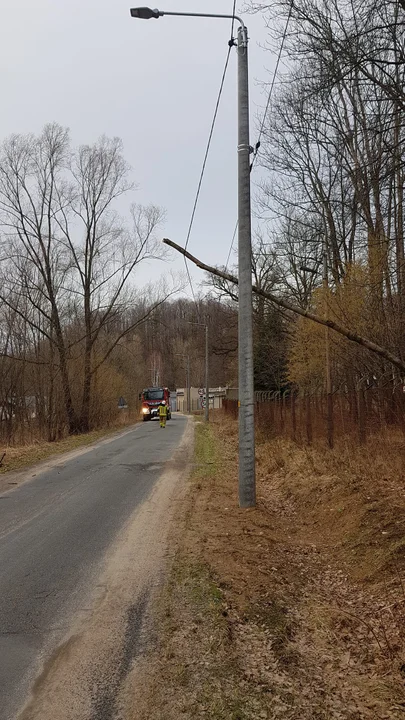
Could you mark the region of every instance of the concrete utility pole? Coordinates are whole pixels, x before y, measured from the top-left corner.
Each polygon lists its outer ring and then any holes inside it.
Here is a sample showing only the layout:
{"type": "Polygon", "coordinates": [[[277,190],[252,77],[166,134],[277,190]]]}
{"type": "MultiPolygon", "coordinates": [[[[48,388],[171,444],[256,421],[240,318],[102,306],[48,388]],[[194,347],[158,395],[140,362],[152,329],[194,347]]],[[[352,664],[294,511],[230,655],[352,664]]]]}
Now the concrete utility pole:
{"type": "Polygon", "coordinates": [[[255,465],[254,404],[252,291],[251,242],[250,160],[249,121],[248,54],[248,38],[247,29],[240,17],[233,15],[161,11],[147,7],[131,8],[130,13],[132,17],[142,19],[158,19],[166,15],[202,18],[236,19],[240,24],[237,43],[238,63],[238,225],[239,229],[238,242],[239,266],[239,345],[238,357],[239,371],[239,501],[241,507],[255,507],[256,499],[255,465]]]}
{"type": "Polygon", "coordinates": [[[205,328],[205,387],[206,401],[205,405],[204,414],[205,422],[209,422],[209,329],[208,324],[198,323],[188,321],[188,324],[196,325],[196,326],[205,328]]]}
{"type": "Polygon", "coordinates": [[[249,100],[248,77],[248,44],[247,27],[241,26],[238,30],[238,44],[237,48],[238,58],[238,206],[239,312],[238,346],[239,422],[239,502],[241,507],[253,507],[256,502],[255,477],[255,439],[254,414],[253,342],[252,293],[251,207],[250,186],[250,156],[251,150],[249,138],[249,100]]]}

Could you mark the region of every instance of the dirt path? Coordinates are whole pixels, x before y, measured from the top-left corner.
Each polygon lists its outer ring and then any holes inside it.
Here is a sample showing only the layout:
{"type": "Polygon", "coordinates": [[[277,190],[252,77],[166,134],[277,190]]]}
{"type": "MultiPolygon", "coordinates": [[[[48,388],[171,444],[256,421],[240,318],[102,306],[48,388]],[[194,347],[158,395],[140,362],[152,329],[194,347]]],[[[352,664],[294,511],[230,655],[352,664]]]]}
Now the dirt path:
{"type": "Polygon", "coordinates": [[[258,508],[252,511],[238,511],[236,492],[236,425],[226,420],[207,432],[203,426],[198,427],[196,468],[178,522],[177,554],[170,580],[156,609],[161,632],[158,653],[138,664],[133,693],[138,699],[137,720],[171,720],[212,717],[221,720],[380,720],[405,718],[404,665],[405,580],[403,555],[405,506],[404,479],[399,473],[403,459],[394,454],[391,461],[379,459],[378,448],[370,446],[367,457],[352,457],[351,468],[339,451],[328,457],[323,450],[307,450],[278,440],[258,442],[258,508]]]}
{"type": "Polygon", "coordinates": [[[47,663],[35,686],[33,695],[21,716],[21,720],[108,720],[137,717],[133,702],[133,693],[126,690],[132,687],[131,675],[134,661],[153,645],[154,640],[149,623],[149,605],[163,581],[168,552],[167,537],[176,500],[184,494],[184,480],[188,473],[193,430],[189,422],[180,446],[165,468],[165,472],[150,496],[130,519],[121,535],[106,559],[104,570],[93,593],[76,617],[76,621],[64,643],[59,647],[47,663]]]}

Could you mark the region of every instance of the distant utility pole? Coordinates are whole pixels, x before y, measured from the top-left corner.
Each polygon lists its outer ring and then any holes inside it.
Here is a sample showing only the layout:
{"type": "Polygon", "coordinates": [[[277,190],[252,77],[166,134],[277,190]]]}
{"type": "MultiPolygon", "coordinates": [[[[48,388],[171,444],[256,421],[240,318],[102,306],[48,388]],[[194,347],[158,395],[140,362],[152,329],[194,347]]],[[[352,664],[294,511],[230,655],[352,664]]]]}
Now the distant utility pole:
{"type": "Polygon", "coordinates": [[[190,413],[191,411],[191,397],[190,376],[190,357],[188,354],[187,359],[187,412],[190,413]]]}
{"type": "Polygon", "coordinates": [[[209,423],[209,399],[210,401],[209,392],[209,334],[208,325],[206,325],[205,330],[205,356],[206,354],[205,363],[205,379],[206,393],[205,414],[205,422],[209,423]]]}
{"type": "Polygon", "coordinates": [[[190,355],[186,355],[181,353],[175,353],[175,355],[181,357],[187,361],[186,368],[186,387],[187,409],[187,413],[191,413],[191,403],[190,380],[190,355]]]}
{"type": "Polygon", "coordinates": [[[209,333],[208,324],[199,323],[191,322],[187,322],[190,324],[205,328],[205,391],[206,399],[204,413],[205,422],[209,422],[209,333]]]}
{"type": "MultiPolygon", "coordinates": [[[[325,366],[326,384],[327,406],[327,438],[328,446],[332,449],[334,445],[334,429],[333,406],[332,379],[330,352],[330,328],[325,325],[325,366]]],[[[329,293],[328,270],[327,239],[326,231],[323,242],[323,278],[324,300],[324,312],[325,320],[329,320],[329,293]]],[[[317,271],[315,269],[305,266],[300,266],[300,269],[306,272],[309,272],[315,275],[317,271]]]]}
{"type": "Polygon", "coordinates": [[[151,369],[152,381],[152,385],[153,387],[157,387],[159,386],[160,376],[159,370],[156,363],[156,359],[154,356],[153,362],[153,366],[151,369]]]}
{"type": "MultiPolygon", "coordinates": [[[[334,429],[333,406],[332,381],[331,371],[330,348],[330,330],[328,326],[325,326],[325,352],[326,374],[327,415],[327,436],[328,446],[332,449],[334,445],[334,429]]],[[[324,243],[323,272],[323,282],[325,298],[325,319],[329,320],[329,294],[328,271],[327,242],[327,237],[325,233],[324,243]]]]}

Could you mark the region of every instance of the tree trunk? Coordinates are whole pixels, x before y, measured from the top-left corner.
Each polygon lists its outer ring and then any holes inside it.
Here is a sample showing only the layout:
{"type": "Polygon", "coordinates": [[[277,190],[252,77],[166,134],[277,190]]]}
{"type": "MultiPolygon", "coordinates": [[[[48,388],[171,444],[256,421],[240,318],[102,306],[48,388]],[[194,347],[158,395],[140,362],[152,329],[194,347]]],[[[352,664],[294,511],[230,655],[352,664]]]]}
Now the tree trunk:
{"type": "Polygon", "coordinates": [[[62,332],[59,321],[59,317],[57,317],[55,323],[55,331],[58,351],[62,385],[62,389],[64,398],[65,408],[68,424],[69,435],[80,434],[80,424],[79,419],[75,411],[72,398],[68,370],[66,352],[62,332]]]}
{"type": "Polygon", "coordinates": [[[84,362],[84,374],[83,387],[82,402],[80,418],[80,427],[82,432],[88,432],[90,428],[90,413],[91,391],[91,343],[87,338],[86,343],[84,362]]]}

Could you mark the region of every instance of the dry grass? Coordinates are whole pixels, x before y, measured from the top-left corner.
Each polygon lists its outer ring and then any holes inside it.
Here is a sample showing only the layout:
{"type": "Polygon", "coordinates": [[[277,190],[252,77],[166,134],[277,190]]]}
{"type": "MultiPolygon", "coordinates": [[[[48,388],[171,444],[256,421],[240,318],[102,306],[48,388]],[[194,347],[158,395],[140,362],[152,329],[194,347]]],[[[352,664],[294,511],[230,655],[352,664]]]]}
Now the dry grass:
{"type": "Polygon", "coordinates": [[[276,439],[269,443],[264,440],[258,447],[259,487],[259,500],[265,507],[275,490],[283,506],[291,500],[302,516],[306,541],[321,542],[337,560],[344,562],[353,579],[364,580],[378,579],[385,570],[396,576],[395,568],[405,542],[405,442],[395,433],[384,438],[374,437],[364,449],[343,441],[332,452],[320,447],[316,448],[299,447],[285,440],[276,439]]]}
{"type": "Polygon", "coordinates": [[[141,687],[147,706],[141,718],[172,720],[198,718],[233,720],[377,720],[405,718],[404,663],[405,588],[403,548],[405,499],[403,467],[404,449],[399,437],[386,437],[362,450],[342,445],[330,453],[322,448],[300,448],[282,439],[260,440],[257,451],[258,477],[258,508],[241,512],[237,506],[236,454],[237,450],[236,423],[223,417],[210,428],[197,427],[197,459],[184,514],[186,518],[170,581],[160,603],[159,654],[146,670],[148,682],[141,687]]]}
{"type": "Polygon", "coordinates": [[[125,425],[120,424],[113,427],[94,431],[84,434],[67,437],[62,440],[50,443],[50,442],[39,441],[33,444],[18,446],[6,447],[1,451],[0,456],[5,450],[6,454],[0,469],[0,475],[13,471],[19,470],[57,455],[61,454],[84,447],[124,429],[125,425]]]}

